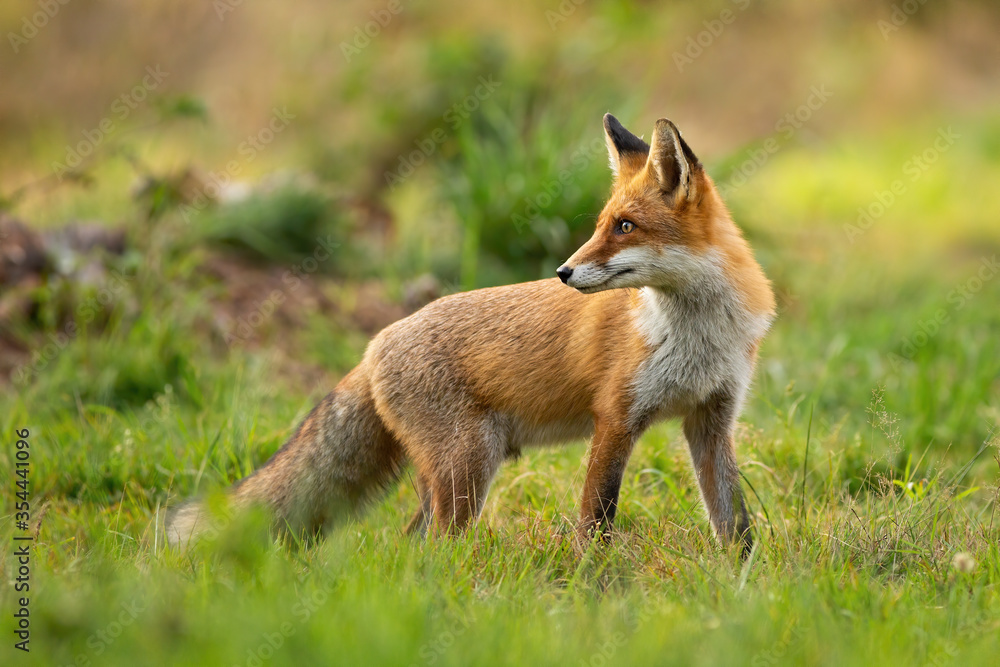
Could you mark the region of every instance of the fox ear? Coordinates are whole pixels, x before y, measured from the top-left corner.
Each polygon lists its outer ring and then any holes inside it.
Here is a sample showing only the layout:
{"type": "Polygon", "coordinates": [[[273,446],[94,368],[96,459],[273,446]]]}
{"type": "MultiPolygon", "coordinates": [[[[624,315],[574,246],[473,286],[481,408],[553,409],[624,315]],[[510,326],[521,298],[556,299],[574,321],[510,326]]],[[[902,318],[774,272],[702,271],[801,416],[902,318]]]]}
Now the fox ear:
{"type": "Polygon", "coordinates": [[[655,176],[663,192],[672,196],[676,203],[686,199],[693,199],[696,195],[694,173],[702,166],[690,148],[682,138],[678,129],[672,122],[666,119],[659,119],[655,126],[648,161],[648,167],[655,176]]]}
{"type": "Polygon", "coordinates": [[[633,173],[639,170],[646,161],[650,148],[644,141],[627,130],[621,124],[612,114],[608,113],[604,115],[604,125],[610,165],[616,177],[620,177],[624,173],[633,173]]]}

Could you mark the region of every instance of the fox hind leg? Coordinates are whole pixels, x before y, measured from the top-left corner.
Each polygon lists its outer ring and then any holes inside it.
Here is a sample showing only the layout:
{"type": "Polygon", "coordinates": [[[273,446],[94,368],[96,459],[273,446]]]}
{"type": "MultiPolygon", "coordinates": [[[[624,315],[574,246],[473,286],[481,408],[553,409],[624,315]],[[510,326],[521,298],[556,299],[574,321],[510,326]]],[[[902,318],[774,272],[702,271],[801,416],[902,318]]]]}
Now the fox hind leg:
{"type": "Polygon", "coordinates": [[[508,450],[504,429],[491,418],[473,420],[464,427],[456,428],[458,441],[440,460],[434,461],[433,470],[428,475],[431,487],[431,509],[435,530],[454,534],[466,529],[469,524],[477,519],[483,508],[491,482],[505,457],[508,450]]]}
{"type": "Polygon", "coordinates": [[[405,529],[405,533],[409,535],[424,535],[432,518],[432,495],[431,486],[425,475],[419,472],[417,474],[416,485],[420,504],[416,512],[405,529]]]}

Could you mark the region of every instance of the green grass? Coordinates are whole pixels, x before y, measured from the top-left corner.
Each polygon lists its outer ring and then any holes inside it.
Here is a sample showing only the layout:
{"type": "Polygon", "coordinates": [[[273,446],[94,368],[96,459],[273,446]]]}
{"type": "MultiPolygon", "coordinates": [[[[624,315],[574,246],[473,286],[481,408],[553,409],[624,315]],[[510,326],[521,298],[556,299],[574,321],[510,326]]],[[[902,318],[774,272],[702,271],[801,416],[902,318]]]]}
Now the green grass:
{"type": "Polygon", "coordinates": [[[293,421],[296,402],[253,396],[256,377],[208,398],[206,408],[170,415],[172,398],[128,415],[87,405],[57,426],[40,425],[16,408],[8,421],[33,428],[34,487],[48,489],[51,504],[33,554],[33,663],[69,664],[81,654],[96,664],[248,664],[278,644],[267,664],[293,664],[305,659],[347,664],[606,664],[600,661],[682,664],[866,664],[870,659],[905,664],[937,664],[936,659],[986,665],[998,649],[997,582],[1000,566],[990,493],[972,490],[949,467],[907,493],[891,487],[851,496],[844,452],[814,435],[805,486],[801,478],[807,433],[800,418],[778,440],[747,434],[742,450],[759,537],[757,550],[746,563],[715,547],[703,518],[676,429],[659,427],[639,446],[624,487],[620,538],[608,549],[594,548],[579,560],[568,545],[571,518],[582,474],[582,446],[532,454],[502,471],[480,529],[460,538],[420,542],[399,533],[416,497],[406,483],[360,522],[349,524],[315,546],[280,545],[259,539],[251,521],[232,526],[216,541],[190,553],[171,552],[155,539],[150,525],[162,511],[162,484],[189,491],[206,479],[243,474],[261,458],[247,448],[272,450],[280,442],[281,421],[293,421]],[[978,562],[971,573],[951,566],[956,553],[968,553],[978,562]]]}

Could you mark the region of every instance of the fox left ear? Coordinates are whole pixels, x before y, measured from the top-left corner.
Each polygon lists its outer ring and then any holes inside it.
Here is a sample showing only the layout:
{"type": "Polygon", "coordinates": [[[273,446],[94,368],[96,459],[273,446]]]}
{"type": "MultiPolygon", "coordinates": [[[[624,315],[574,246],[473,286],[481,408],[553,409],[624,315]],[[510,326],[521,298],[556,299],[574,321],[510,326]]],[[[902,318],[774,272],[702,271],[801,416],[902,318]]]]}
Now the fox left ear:
{"type": "Polygon", "coordinates": [[[621,178],[622,174],[632,175],[640,170],[645,163],[650,147],[640,138],[630,132],[611,114],[607,113],[604,117],[605,136],[609,154],[609,161],[616,178],[621,178]]]}
{"type": "Polygon", "coordinates": [[[701,165],[694,153],[682,138],[678,129],[672,122],[666,119],[659,119],[655,126],[647,166],[656,177],[661,189],[664,193],[672,196],[676,203],[688,199],[694,199],[697,195],[694,175],[701,165]]]}

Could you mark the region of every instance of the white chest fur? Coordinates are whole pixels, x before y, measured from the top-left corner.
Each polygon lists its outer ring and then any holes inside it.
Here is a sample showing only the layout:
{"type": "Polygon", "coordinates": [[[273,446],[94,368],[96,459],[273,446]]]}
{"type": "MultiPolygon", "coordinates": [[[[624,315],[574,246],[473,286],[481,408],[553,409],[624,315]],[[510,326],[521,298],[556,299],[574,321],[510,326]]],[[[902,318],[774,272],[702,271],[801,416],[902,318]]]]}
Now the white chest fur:
{"type": "Polygon", "coordinates": [[[633,424],[684,414],[692,407],[702,402],[722,387],[734,392],[740,403],[751,379],[752,368],[748,350],[766,332],[768,318],[751,315],[745,310],[717,264],[707,258],[690,283],[678,289],[664,290],[646,287],[641,292],[642,306],[636,314],[637,328],[651,350],[650,356],[640,364],[633,386],[634,398],[629,417],[633,424]]]}

